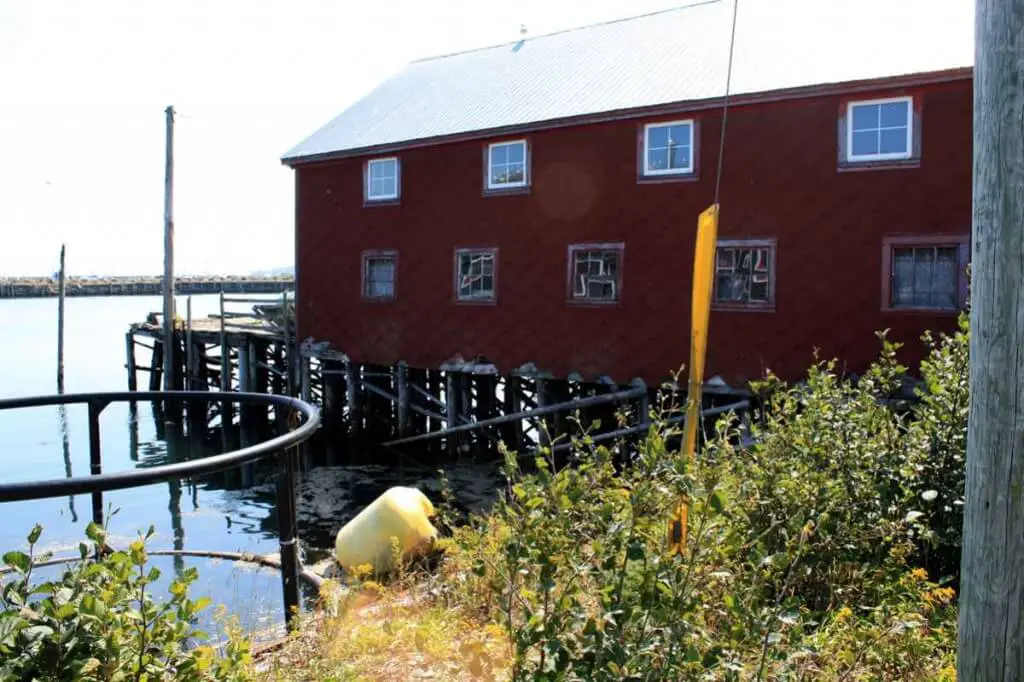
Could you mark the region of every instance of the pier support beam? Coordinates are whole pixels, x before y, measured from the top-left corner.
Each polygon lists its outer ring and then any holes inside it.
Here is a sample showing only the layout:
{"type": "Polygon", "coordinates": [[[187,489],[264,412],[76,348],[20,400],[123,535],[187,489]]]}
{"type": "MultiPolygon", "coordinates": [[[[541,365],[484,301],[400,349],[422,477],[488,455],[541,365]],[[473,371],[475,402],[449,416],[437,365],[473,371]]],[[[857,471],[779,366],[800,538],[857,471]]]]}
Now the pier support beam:
{"type": "MultiPolygon", "coordinates": [[[[446,376],[445,401],[446,406],[445,415],[445,428],[451,428],[459,424],[460,405],[462,393],[459,373],[450,370],[445,372],[446,376]]],[[[458,434],[451,434],[446,439],[448,454],[452,456],[457,455],[460,438],[458,434]]]]}
{"type": "Polygon", "coordinates": [[[398,399],[397,410],[397,429],[399,437],[407,434],[409,422],[409,404],[408,369],[407,365],[404,361],[400,361],[395,367],[396,391],[398,399]]]}
{"type": "MultiPolygon", "coordinates": [[[[522,411],[521,383],[519,377],[511,374],[505,377],[503,399],[505,415],[514,414],[522,411]]],[[[519,452],[523,449],[523,427],[521,419],[507,424],[502,431],[502,437],[508,449],[519,452]]]]}
{"type": "Polygon", "coordinates": [[[360,402],[360,376],[359,366],[349,360],[345,365],[346,389],[349,436],[355,440],[361,435],[362,417],[360,402]]]}
{"type": "Polygon", "coordinates": [[[137,391],[137,371],[135,351],[135,341],[133,332],[130,331],[126,333],[126,367],[128,374],[128,391],[137,391]]]}

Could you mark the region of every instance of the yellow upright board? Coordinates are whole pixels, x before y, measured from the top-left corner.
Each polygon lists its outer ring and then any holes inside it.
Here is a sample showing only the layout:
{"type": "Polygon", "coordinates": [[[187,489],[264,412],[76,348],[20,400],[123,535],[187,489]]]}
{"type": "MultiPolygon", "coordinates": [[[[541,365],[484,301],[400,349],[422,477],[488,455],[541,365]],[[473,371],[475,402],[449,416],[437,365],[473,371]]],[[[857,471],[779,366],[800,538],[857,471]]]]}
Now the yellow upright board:
{"type": "MultiPolygon", "coordinates": [[[[713,204],[699,215],[695,249],[691,311],[691,337],[687,411],[684,425],[683,452],[692,462],[695,455],[697,430],[700,423],[701,399],[708,332],[718,220],[719,204],[713,204]]],[[[682,498],[670,526],[670,551],[682,554],[687,538],[687,502],[682,498]]]]}

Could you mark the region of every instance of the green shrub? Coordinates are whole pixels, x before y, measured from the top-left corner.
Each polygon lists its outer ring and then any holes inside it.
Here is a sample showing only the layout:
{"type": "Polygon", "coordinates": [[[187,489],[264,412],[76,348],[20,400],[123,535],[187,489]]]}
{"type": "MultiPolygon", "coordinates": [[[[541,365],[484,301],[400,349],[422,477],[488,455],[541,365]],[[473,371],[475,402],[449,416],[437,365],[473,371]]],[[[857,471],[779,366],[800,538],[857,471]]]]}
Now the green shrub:
{"type": "Polygon", "coordinates": [[[930,333],[924,337],[931,350],[919,369],[923,383],[918,392],[919,401],[913,409],[912,435],[923,455],[918,464],[919,468],[909,482],[911,489],[924,501],[922,510],[927,516],[932,533],[929,544],[922,546],[923,562],[935,576],[950,576],[959,574],[962,539],[967,427],[970,401],[968,363],[970,333],[968,312],[961,312],[957,330],[951,334],[943,334],[936,338],[930,333]]]}
{"type": "Polygon", "coordinates": [[[147,568],[146,542],[152,535],[153,529],[133,542],[127,551],[110,551],[105,542],[106,530],[90,522],[85,532],[89,541],[79,544],[81,560],[65,570],[55,582],[33,583],[33,564],[47,559],[34,554],[43,529],[37,524],[28,536],[29,552],[11,551],[3,555],[3,562],[12,570],[0,594],[0,680],[246,680],[245,667],[249,660],[248,643],[232,636],[222,655],[209,646],[197,646],[207,635],[194,627],[197,614],[210,602],[205,597],[194,601],[188,598],[189,585],[198,578],[195,568],[188,569],[170,585],[170,597],[161,604],[154,603],[149,586],[161,576],[158,568],[147,568]],[[96,559],[97,548],[102,548],[102,555],[96,559]]]}
{"type": "Polygon", "coordinates": [[[966,381],[958,364],[964,336],[942,337],[922,370],[927,382],[921,404],[901,413],[889,406],[904,370],[895,360],[898,347],[883,336],[882,357],[857,381],[838,376],[831,361],[813,366],[802,383],[791,387],[771,376],[759,384],[766,406],[752,425],[753,444],[740,448],[735,419],[721,419],[693,465],[670,446],[680,435],[667,422],[669,409],[657,412],[626,467],[616,471],[614,452],[583,437],[574,441],[568,465],[559,467],[547,449],[525,473],[515,453],[504,451],[508,487],[491,514],[457,530],[445,549],[449,595],[504,626],[511,644],[513,679],[566,680],[746,680],[750,679],[951,680],[956,638],[955,591],[934,581],[916,562],[936,545],[957,552],[955,501],[961,493],[966,381]],[[667,554],[667,521],[682,496],[690,501],[688,544],[682,557],[667,554]],[[948,509],[935,510],[936,500],[950,500],[948,509]]]}

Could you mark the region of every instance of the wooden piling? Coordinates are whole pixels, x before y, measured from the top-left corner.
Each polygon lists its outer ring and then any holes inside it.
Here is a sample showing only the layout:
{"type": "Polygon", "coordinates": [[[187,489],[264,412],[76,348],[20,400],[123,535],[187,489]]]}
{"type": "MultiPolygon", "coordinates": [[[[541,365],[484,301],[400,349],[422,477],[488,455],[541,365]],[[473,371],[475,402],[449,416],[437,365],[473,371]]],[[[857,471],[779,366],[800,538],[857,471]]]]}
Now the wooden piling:
{"type": "MultiPolygon", "coordinates": [[[[474,415],[477,420],[491,419],[497,415],[497,379],[496,375],[474,375],[476,401],[474,407],[474,415]]],[[[478,453],[486,455],[492,453],[496,442],[487,432],[477,434],[476,446],[478,453]]]]}
{"type": "MultiPolygon", "coordinates": [[[[503,391],[504,414],[514,414],[522,411],[521,383],[519,377],[511,374],[505,377],[503,391]]],[[[508,449],[518,452],[523,449],[523,426],[521,421],[515,421],[503,427],[502,437],[508,449]]]]}
{"type": "MultiPolygon", "coordinates": [[[[552,424],[551,420],[545,417],[539,417],[536,422],[537,436],[537,446],[541,448],[551,446],[552,437],[552,424]]],[[[535,381],[535,401],[538,408],[551,404],[551,397],[547,379],[537,378],[535,381]]]]}
{"type": "MultiPolygon", "coordinates": [[[[426,370],[407,368],[407,385],[408,399],[411,404],[422,405],[427,409],[436,412],[436,406],[431,404],[426,396],[430,394],[427,388],[427,374],[426,370]]],[[[408,416],[409,422],[408,431],[414,434],[419,434],[427,432],[429,418],[422,412],[410,409],[408,416]]]]}
{"type": "Polygon", "coordinates": [[[360,395],[360,369],[358,365],[350,360],[345,363],[345,379],[348,425],[348,431],[350,438],[357,439],[361,435],[362,417],[359,401],[360,395]]]}
{"type": "Polygon", "coordinates": [[[150,371],[149,391],[160,391],[162,383],[163,343],[160,339],[154,339],[150,371]]]}
{"type": "Polygon", "coordinates": [[[322,425],[331,432],[339,432],[344,424],[344,408],[346,397],[344,393],[345,364],[335,360],[323,360],[322,364],[323,398],[323,412],[321,418],[322,425]]]}
{"type": "MultiPolygon", "coordinates": [[[[444,428],[451,428],[461,423],[458,417],[460,413],[461,385],[459,373],[450,370],[445,372],[445,423],[444,428]]],[[[458,452],[459,438],[458,434],[452,434],[446,437],[446,443],[449,456],[455,456],[458,452]]]]}
{"type": "Polygon", "coordinates": [[[126,332],[126,369],[128,373],[128,391],[137,391],[137,372],[135,352],[135,341],[133,331],[126,332]]]}
{"type": "Polygon", "coordinates": [[[395,367],[396,393],[398,398],[397,411],[397,432],[399,436],[407,435],[409,422],[409,399],[408,376],[408,369],[407,365],[404,361],[400,361],[395,367]]]}
{"type": "Polygon", "coordinates": [[[59,395],[64,392],[64,331],[65,309],[66,285],[65,250],[65,245],[62,244],[60,254],[59,282],[58,301],[58,310],[57,323],[58,329],[57,352],[57,386],[59,395]]]}
{"type": "Polygon", "coordinates": [[[186,356],[185,369],[184,390],[193,390],[195,380],[192,335],[192,325],[191,296],[186,296],[186,322],[185,345],[186,356]]]}

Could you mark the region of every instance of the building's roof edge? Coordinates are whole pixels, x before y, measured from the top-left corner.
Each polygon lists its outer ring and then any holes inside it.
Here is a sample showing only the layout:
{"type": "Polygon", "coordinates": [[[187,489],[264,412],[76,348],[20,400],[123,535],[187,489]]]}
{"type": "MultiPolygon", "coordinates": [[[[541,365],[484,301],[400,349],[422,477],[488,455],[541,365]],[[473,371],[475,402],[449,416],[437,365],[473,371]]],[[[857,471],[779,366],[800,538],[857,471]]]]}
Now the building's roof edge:
{"type": "MultiPolygon", "coordinates": [[[[690,112],[715,108],[724,105],[724,96],[698,100],[693,100],[587,114],[496,128],[472,130],[441,136],[406,140],[390,144],[347,149],[310,155],[283,156],[280,163],[290,167],[374,154],[391,153],[412,148],[459,142],[496,136],[631,119],[646,116],[690,112]]],[[[853,93],[885,88],[907,87],[934,84],[972,78],[973,66],[945,70],[863,80],[820,84],[795,88],[739,94],[729,96],[730,106],[742,106],[847,93],[853,93]]]]}
{"type": "Polygon", "coordinates": [[[517,40],[506,41],[499,43],[418,58],[408,62],[412,64],[416,64],[506,47],[575,32],[584,31],[598,27],[624,23],[659,15],[677,12],[705,5],[719,3],[723,0],[697,0],[692,2],[658,10],[582,25],[530,36],[524,36],[517,40]]]}

